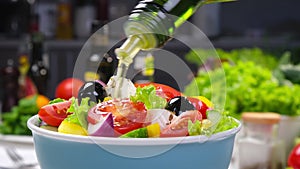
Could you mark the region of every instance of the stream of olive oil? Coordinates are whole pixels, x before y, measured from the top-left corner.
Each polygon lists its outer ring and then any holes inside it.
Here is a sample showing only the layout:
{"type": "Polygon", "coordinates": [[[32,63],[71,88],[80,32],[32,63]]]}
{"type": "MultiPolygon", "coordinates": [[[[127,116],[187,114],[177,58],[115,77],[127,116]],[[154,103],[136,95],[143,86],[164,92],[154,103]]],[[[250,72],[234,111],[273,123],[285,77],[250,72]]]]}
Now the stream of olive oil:
{"type": "Polygon", "coordinates": [[[128,65],[127,67],[124,63],[120,63],[122,64],[119,64],[117,71],[116,80],[116,85],[115,90],[113,94],[113,98],[120,98],[121,96],[121,88],[123,84],[124,79],[126,76],[128,69],[128,65]]]}

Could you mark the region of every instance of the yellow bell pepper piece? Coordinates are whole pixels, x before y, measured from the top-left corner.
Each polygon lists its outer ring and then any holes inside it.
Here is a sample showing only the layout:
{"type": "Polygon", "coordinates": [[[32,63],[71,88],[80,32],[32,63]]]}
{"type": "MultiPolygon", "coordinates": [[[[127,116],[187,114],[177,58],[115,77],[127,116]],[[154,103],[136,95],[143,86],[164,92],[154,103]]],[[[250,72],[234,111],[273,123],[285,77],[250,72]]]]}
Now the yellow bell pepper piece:
{"type": "Polygon", "coordinates": [[[73,123],[67,122],[69,121],[64,120],[60,125],[58,128],[58,132],[68,134],[80,135],[87,136],[88,134],[88,132],[84,128],[79,125],[73,123]]]}
{"type": "Polygon", "coordinates": [[[209,108],[213,108],[213,104],[210,100],[203,96],[191,96],[198,99],[206,104],[209,108]]]}
{"type": "Polygon", "coordinates": [[[149,137],[159,137],[160,135],[160,125],[157,123],[149,125],[145,128],[147,128],[148,136],[149,137]]]}
{"type": "Polygon", "coordinates": [[[104,98],[103,102],[105,102],[111,100],[113,100],[111,99],[113,98],[108,96],[104,98]]]}

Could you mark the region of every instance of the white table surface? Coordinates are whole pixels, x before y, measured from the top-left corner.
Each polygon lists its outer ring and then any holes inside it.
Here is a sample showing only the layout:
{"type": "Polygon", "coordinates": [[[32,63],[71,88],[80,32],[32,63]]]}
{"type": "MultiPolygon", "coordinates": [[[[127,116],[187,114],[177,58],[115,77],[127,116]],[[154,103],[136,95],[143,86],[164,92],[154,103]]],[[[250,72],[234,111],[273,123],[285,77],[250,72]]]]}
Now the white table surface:
{"type": "MultiPolygon", "coordinates": [[[[15,148],[17,152],[24,160],[24,162],[28,164],[33,163],[37,163],[37,160],[36,155],[34,150],[34,146],[32,137],[25,136],[6,136],[0,135],[0,168],[1,169],[1,167],[12,167],[15,165],[8,155],[5,150],[7,148],[15,148]]],[[[30,168],[33,169],[39,169],[41,168],[37,165],[36,167],[30,168]]]]}

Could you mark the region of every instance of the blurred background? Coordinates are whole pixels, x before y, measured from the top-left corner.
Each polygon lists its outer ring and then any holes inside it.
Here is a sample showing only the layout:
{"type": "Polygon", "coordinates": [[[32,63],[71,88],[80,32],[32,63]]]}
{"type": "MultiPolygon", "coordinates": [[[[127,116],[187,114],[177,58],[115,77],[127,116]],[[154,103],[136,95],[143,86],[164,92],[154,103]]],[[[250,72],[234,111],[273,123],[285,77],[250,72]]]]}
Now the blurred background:
{"type": "MultiPolygon", "coordinates": [[[[169,85],[191,96],[202,95],[210,99],[211,84],[210,77],[203,73],[209,70],[213,71],[221,65],[214,60],[214,54],[218,54],[221,59],[222,63],[230,63],[231,67],[223,67],[226,74],[226,102],[225,109],[240,120],[242,112],[276,112],[287,118],[292,116],[292,121],[280,121],[279,137],[286,139],[286,156],[294,145],[294,141],[300,134],[300,96],[300,21],[299,0],[239,0],[231,2],[206,5],[199,9],[189,20],[205,34],[211,42],[217,53],[211,53],[199,48],[199,31],[189,26],[183,26],[177,30],[176,35],[195,45],[189,46],[174,38],[163,47],[164,51],[142,52],[137,55],[129,71],[134,74],[133,81],[138,82],[152,81],[169,85]],[[178,73],[178,67],[170,64],[170,53],[176,55],[179,59],[178,63],[184,62],[188,68],[181,68],[178,73]],[[149,68],[158,67],[168,67],[172,71],[172,66],[176,68],[176,80],[166,72],[149,68]],[[285,136],[286,130],[290,130],[291,136],[285,136]],[[293,124],[293,128],[286,125],[293,124]],[[199,56],[204,57],[199,61],[199,56]]],[[[38,108],[57,96],[56,89],[65,79],[72,78],[76,61],[80,61],[86,69],[77,77],[80,81],[76,85],[82,85],[84,81],[88,81],[96,77],[105,82],[112,76],[117,65],[117,60],[113,50],[121,45],[125,37],[122,28],[115,26],[107,27],[106,24],[119,18],[128,15],[133,7],[137,4],[139,0],[0,0],[0,92],[0,115],[3,114],[3,124],[0,128],[0,133],[30,135],[30,131],[26,128],[26,122],[28,118],[37,113],[38,108]],[[28,96],[39,93],[38,97],[31,100],[28,96]],[[81,51],[84,46],[89,51],[81,51]],[[85,42],[91,38],[88,44],[85,42]],[[79,59],[80,55],[86,55],[79,59]]],[[[217,71],[209,75],[217,75],[217,71]]],[[[61,92],[65,91],[63,86],[61,92]]]]}

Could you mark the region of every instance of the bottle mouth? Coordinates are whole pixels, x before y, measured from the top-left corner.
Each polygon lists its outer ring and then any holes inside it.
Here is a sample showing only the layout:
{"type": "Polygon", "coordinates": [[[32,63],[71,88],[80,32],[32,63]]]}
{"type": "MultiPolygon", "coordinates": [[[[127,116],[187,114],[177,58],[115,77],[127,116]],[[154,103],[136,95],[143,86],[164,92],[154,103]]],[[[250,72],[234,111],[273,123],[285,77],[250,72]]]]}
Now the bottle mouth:
{"type": "Polygon", "coordinates": [[[141,39],[138,35],[130,35],[127,40],[124,42],[120,48],[115,49],[115,52],[120,62],[121,64],[121,62],[127,66],[129,66],[132,62],[134,57],[143,47],[143,43],[141,39]]]}
{"type": "Polygon", "coordinates": [[[147,38],[151,38],[156,40],[155,44],[152,44],[151,47],[146,47],[149,48],[159,47],[162,46],[168,39],[169,41],[170,37],[174,32],[175,28],[173,22],[174,22],[171,16],[161,11],[157,12],[140,12],[140,10],[138,14],[138,12],[132,13],[129,17],[128,21],[125,23],[124,28],[125,32],[127,36],[130,35],[138,33],[139,34],[145,34],[145,36],[150,36],[147,38]]]}
{"type": "Polygon", "coordinates": [[[158,43],[158,42],[155,36],[155,32],[149,29],[144,25],[140,22],[134,21],[130,21],[126,22],[124,27],[125,33],[127,37],[135,36],[139,37],[141,45],[141,49],[146,50],[148,50],[157,47],[158,43]]]}

